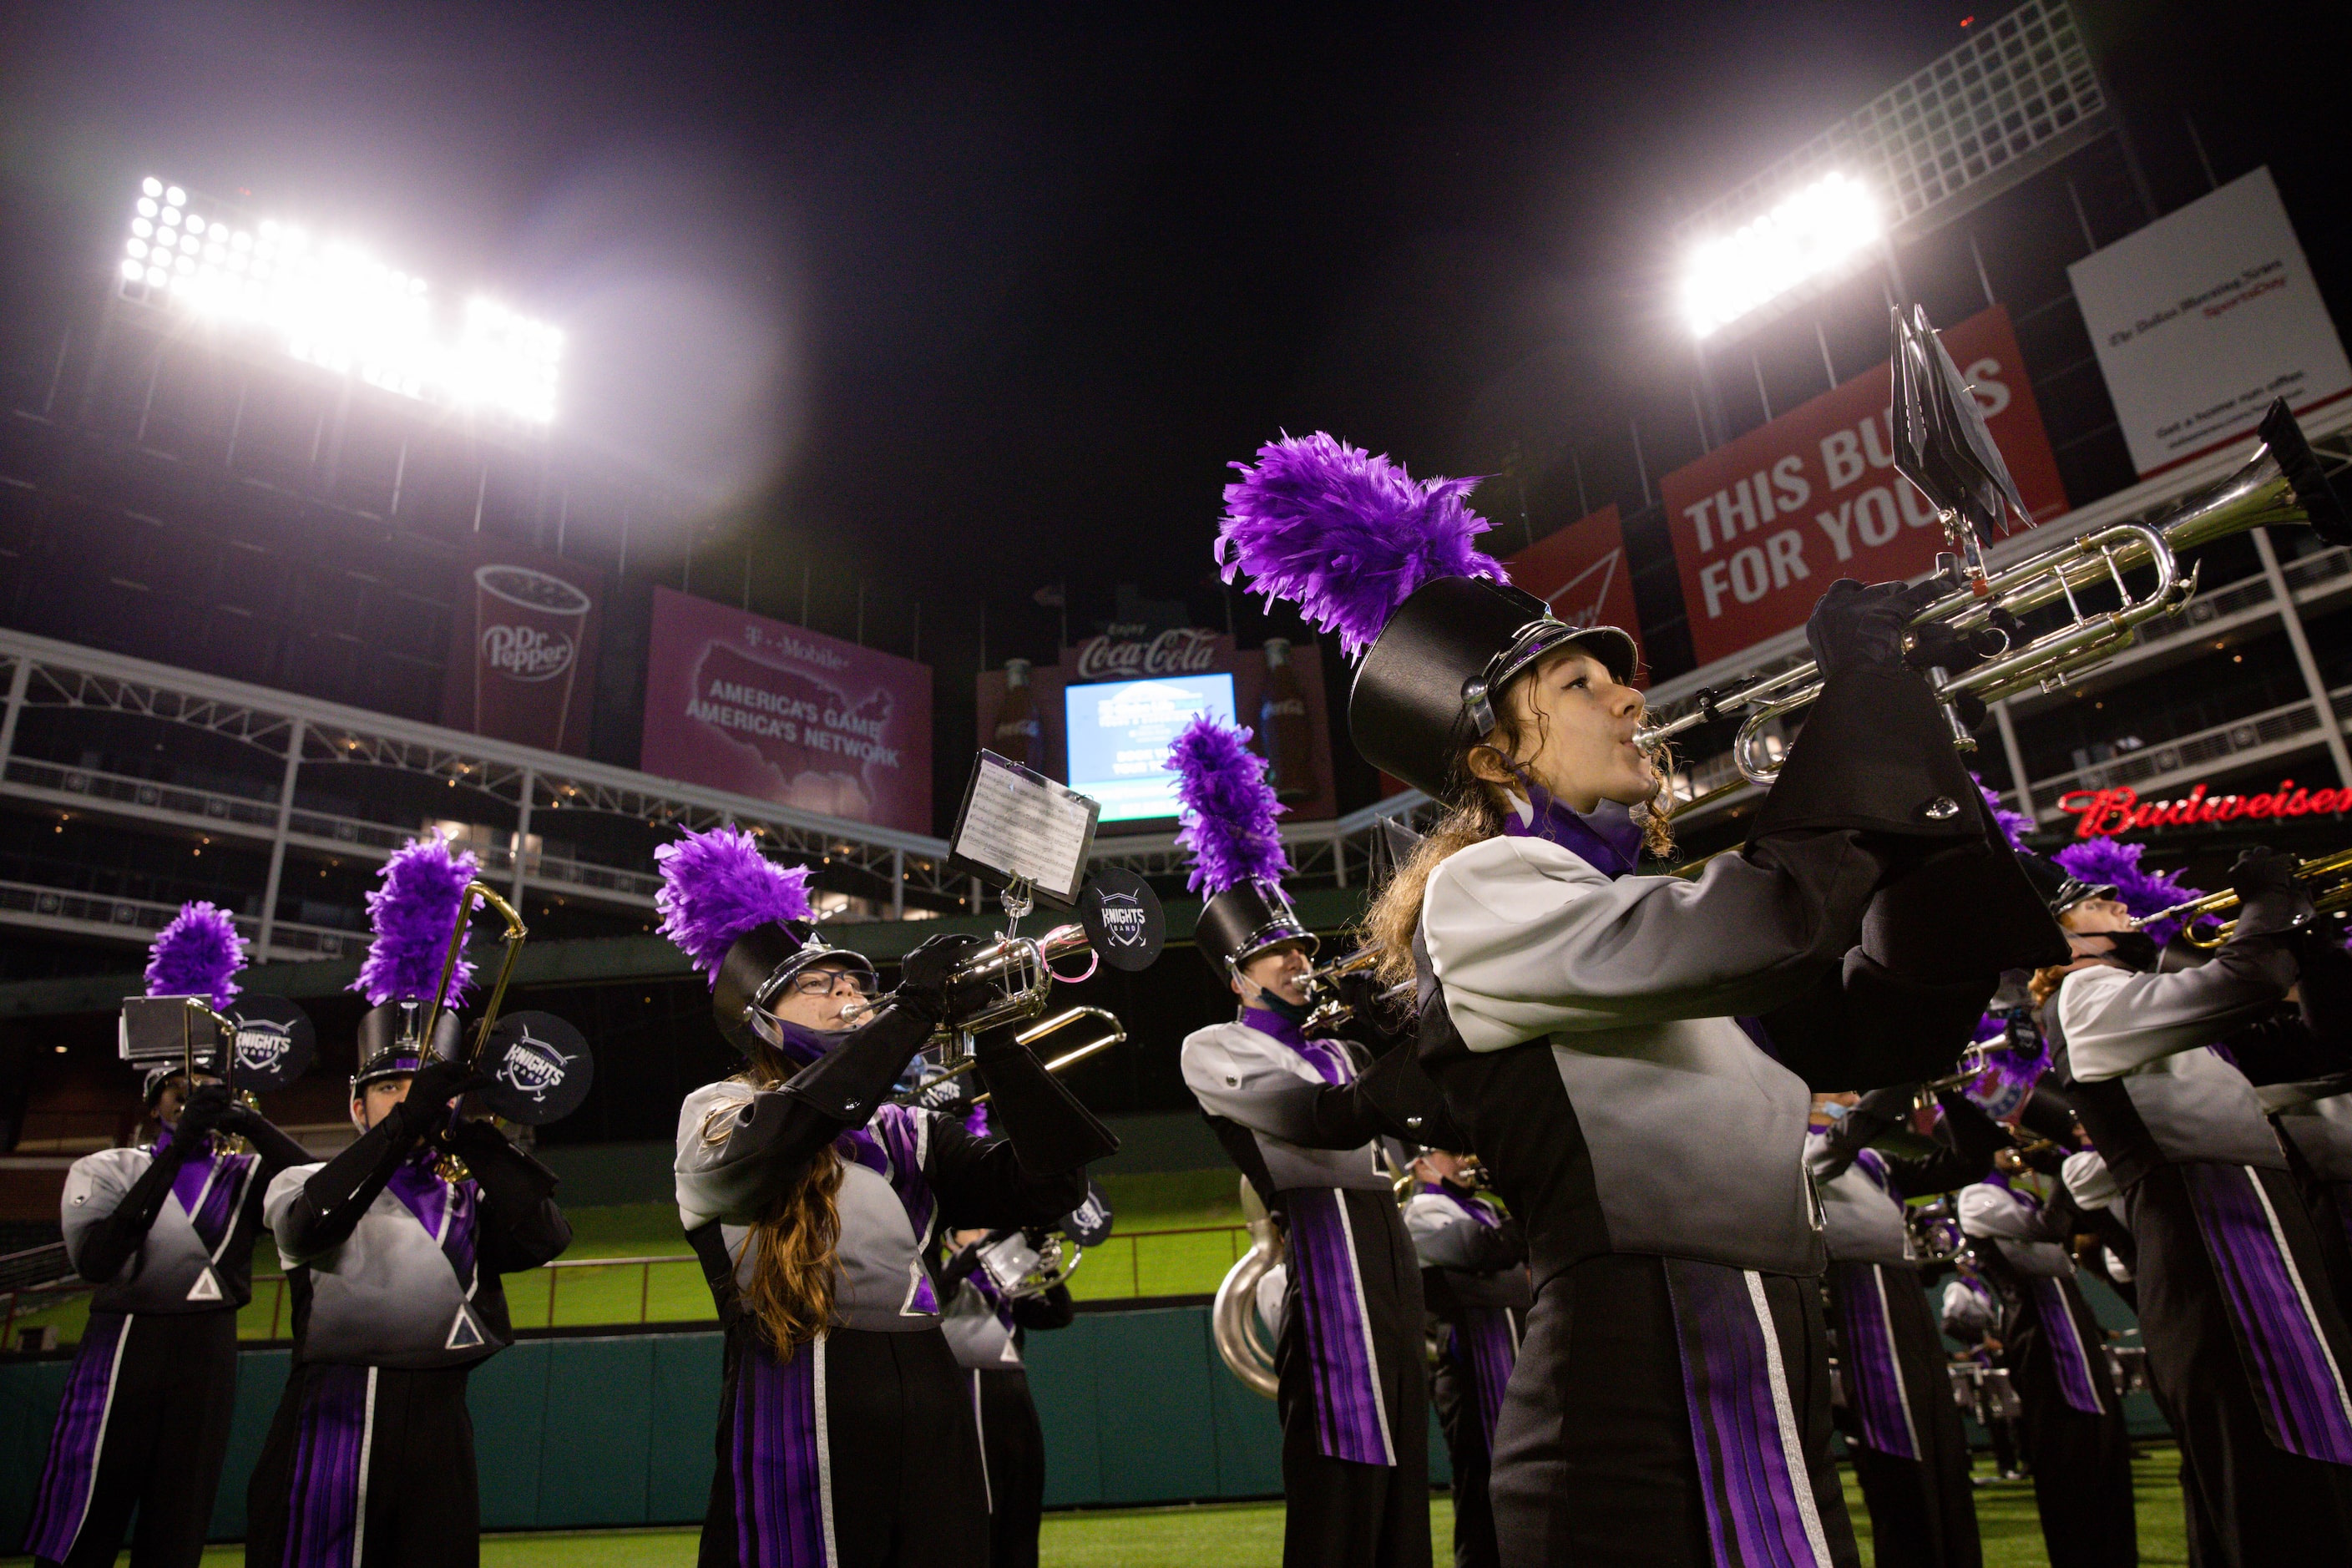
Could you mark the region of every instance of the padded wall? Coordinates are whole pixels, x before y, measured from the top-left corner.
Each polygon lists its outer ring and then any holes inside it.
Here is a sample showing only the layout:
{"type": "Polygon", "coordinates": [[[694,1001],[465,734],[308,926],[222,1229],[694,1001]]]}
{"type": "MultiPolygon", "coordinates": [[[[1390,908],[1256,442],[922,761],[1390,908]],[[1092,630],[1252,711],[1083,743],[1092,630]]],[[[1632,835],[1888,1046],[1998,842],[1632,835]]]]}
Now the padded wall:
{"type": "MultiPolygon", "coordinates": [[[[712,1471],[722,1362],[721,1335],[703,1331],[528,1340],[484,1362],[469,1382],[485,1530],[555,1529],[698,1521],[704,1512],[712,1471]]],[[[1215,1356],[1205,1307],[1081,1314],[1070,1329],[1030,1336],[1028,1364],[1046,1441],[1048,1506],[1119,1505],[1279,1494],[1279,1435],[1273,1405],[1244,1390],[1215,1356]]],[[[0,1364],[0,1546],[20,1542],[68,1363],[62,1359],[0,1364]]],[[[214,1521],[215,1539],[239,1539],[246,1529],[246,1485],[285,1384],[289,1353],[275,1348],[241,1353],[235,1424],[214,1521]]],[[[1449,1479],[1442,1442],[1432,1426],[1433,1480],[1449,1479]]]]}

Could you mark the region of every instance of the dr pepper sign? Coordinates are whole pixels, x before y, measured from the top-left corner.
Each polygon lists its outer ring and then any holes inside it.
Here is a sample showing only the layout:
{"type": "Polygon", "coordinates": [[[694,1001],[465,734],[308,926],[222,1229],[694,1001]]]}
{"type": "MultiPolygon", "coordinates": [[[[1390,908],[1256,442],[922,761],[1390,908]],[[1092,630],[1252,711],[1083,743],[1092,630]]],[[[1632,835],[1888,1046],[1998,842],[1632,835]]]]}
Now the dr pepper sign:
{"type": "MultiPolygon", "coordinates": [[[[1888,424],[1889,372],[1885,363],[1664,478],[1661,485],[1698,666],[1723,659],[1804,622],[1822,592],[1841,576],[1869,582],[1913,578],[1930,570],[1947,542],[1924,496],[1894,471],[1888,424]]],[[[1990,428],[2036,522],[2045,522],[2069,510],[2005,309],[1997,305],[1942,332],[1944,342],[1986,412],[1990,428]]]]}

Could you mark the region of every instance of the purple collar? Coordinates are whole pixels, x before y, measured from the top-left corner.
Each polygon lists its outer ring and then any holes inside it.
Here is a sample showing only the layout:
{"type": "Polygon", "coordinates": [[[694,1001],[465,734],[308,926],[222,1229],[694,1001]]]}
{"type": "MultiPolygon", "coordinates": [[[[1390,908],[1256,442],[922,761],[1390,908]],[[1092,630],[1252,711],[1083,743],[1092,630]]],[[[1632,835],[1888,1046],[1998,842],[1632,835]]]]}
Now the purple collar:
{"type": "Polygon", "coordinates": [[[1423,1182],[1419,1186],[1423,1194],[1440,1197],[1449,1202],[1482,1226],[1494,1228],[1498,1223],[1496,1215],[1486,1205],[1477,1201],[1474,1195],[1448,1182],[1423,1182]]]}
{"type": "Polygon", "coordinates": [[[1242,1023],[1284,1044],[1306,1060],[1327,1084],[1339,1085],[1350,1080],[1341,1051],[1322,1042],[1307,1040],[1299,1025],[1269,1009],[1255,1006],[1244,1006],[1242,1023]]]}
{"type": "Polygon", "coordinates": [[[1503,836],[1539,837],[1563,847],[1613,880],[1636,870],[1642,844],[1642,832],[1624,807],[1604,801],[1591,814],[1579,813],[1553,796],[1523,773],[1521,779],[1529,804],[1524,816],[1517,806],[1506,813],[1503,836]]]}

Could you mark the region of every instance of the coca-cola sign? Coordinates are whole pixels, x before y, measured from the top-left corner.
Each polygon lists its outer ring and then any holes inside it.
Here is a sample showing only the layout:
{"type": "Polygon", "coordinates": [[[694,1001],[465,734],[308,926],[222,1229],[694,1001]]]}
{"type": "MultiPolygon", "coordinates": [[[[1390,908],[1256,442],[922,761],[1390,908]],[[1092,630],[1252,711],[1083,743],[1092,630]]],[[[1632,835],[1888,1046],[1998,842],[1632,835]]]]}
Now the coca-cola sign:
{"type": "Polygon", "coordinates": [[[2057,799],[2058,809],[2076,816],[2077,838],[2115,837],[2128,832],[2342,813],[2352,809],[2352,789],[2306,789],[2284,778],[2273,792],[2246,795],[2209,793],[2209,785],[2199,782],[2183,796],[2142,800],[2129,786],[2072,791],[2057,799]]]}
{"type": "Polygon", "coordinates": [[[1201,628],[1171,628],[1145,640],[1103,635],[1089,638],[1072,650],[1072,679],[1082,682],[1150,677],[1207,673],[1218,668],[1222,650],[1219,634],[1201,628]]]}
{"type": "Polygon", "coordinates": [[[460,565],[443,702],[443,722],[452,728],[550,751],[584,752],[597,642],[599,574],[563,558],[477,538],[460,565]]]}

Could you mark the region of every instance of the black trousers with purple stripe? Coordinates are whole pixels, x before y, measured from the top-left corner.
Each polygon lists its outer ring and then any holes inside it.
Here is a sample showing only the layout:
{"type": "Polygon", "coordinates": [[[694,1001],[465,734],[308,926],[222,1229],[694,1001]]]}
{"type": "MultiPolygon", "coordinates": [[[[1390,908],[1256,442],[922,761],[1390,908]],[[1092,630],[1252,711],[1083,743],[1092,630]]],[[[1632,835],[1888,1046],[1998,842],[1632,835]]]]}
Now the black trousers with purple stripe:
{"type": "Polygon", "coordinates": [[[1455,1568],[1500,1568],[1501,1559],[1487,1489],[1490,1457],[1475,1373],[1449,1357],[1441,1357],[1430,1373],[1430,1396],[1449,1451],[1454,1513],[1452,1558],[1455,1568]]]}
{"type": "Polygon", "coordinates": [[[2020,1403],[2018,1444],[2032,1477],[2046,1552],[2053,1568],[2130,1568],[2138,1562],[2129,1442],[2117,1394],[2108,1375],[2097,1321],[2070,1279],[2061,1293],[2074,1319],[2073,1340],[2089,1348],[2089,1374],[2104,1412],[2095,1415],[2068,1404],[2057,1351],[2058,1327],[2041,1322],[2038,1308],[2021,1321],[2007,1349],[2011,1381],[2020,1403]]]}
{"type": "Polygon", "coordinates": [[[43,1564],[62,1563],[68,1568],[112,1568],[135,1510],[139,1525],[131,1544],[131,1568],[195,1568],[209,1528],[231,1426],[236,1372],[236,1310],[230,1310],[173,1315],[93,1313],[69,1377],[42,1475],[26,1548],[43,1564]]]}
{"type": "Polygon", "coordinates": [[[969,1379],[936,1326],[904,1333],[841,1329],[781,1360],[769,1349],[755,1320],[742,1319],[729,1327],[714,1480],[698,1547],[701,1568],[963,1568],[986,1562],[991,1522],[969,1379]]]}
{"type": "MultiPolygon", "coordinates": [[[[1982,1552],[1973,1501],[1969,1451],[1951,1390],[1940,1338],[1915,1268],[1833,1260],[1827,1277],[1834,1322],[1870,1328],[1882,1305],[1909,1423],[1905,1434],[1916,1450],[1914,1458],[1872,1447],[1857,1410],[1855,1375],[1848,1371],[1846,1405],[1837,1414],[1872,1524],[1874,1560],[1879,1568],[1980,1568],[1982,1552]]],[[[1841,1344],[1842,1365],[1853,1368],[1855,1347],[1841,1344]]]]}
{"type": "MultiPolygon", "coordinates": [[[[2352,1468],[2291,1454],[2270,1439],[2231,1314],[2191,1202],[2183,1166],[2156,1166],[2126,1192],[2127,1216],[2137,1245],[2138,1311],[2152,1391],[2179,1441],[2191,1559],[2202,1568],[2352,1561],[2352,1468]]],[[[2352,1369],[2315,1235],[2289,1181],[2277,1172],[2258,1173],[2343,1372],[2352,1369]]]]}
{"type": "Polygon", "coordinates": [[[479,1510],[476,1455],[466,1392],[470,1366],[412,1370],[310,1363],[293,1368],[248,1487],[248,1568],[476,1568],[479,1561],[479,1510]]]}
{"type": "Polygon", "coordinates": [[[1517,1565],[1610,1564],[1612,1568],[1756,1568],[1787,1563],[1859,1568],[1860,1560],[1831,1453],[1832,1402],[1826,1333],[1814,1281],[1644,1256],[1601,1254],[1574,1265],[1538,1290],[1499,1420],[1489,1486],[1503,1562],[1517,1565]],[[1711,1393],[1686,1373],[1692,1324],[1710,1321],[1738,1330],[1745,1342],[1711,1393]],[[1792,1488],[1772,1487],[1779,1506],[1768,1519],[1740,1477],[1801,1468],[1792,1488]],[[1764,1384],[1775,1397],[1741,1398],[1764,1384]],[[1774,1331],[1763,1340],[1763,1311],[1774,1331]]]}

